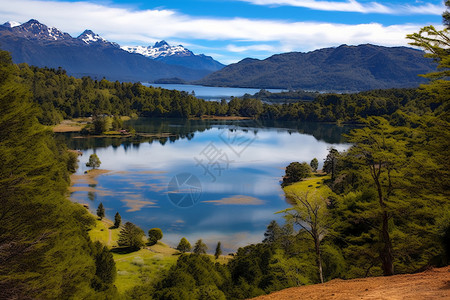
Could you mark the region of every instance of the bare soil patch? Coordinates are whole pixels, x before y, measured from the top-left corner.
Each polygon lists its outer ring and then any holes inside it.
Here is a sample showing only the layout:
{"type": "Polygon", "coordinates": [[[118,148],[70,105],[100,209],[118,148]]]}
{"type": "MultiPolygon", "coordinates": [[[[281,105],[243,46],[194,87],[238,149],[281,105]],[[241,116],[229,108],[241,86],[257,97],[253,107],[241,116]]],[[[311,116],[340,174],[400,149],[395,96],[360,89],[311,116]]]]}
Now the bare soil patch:
{"type": "Polygon", "coordinates": [[[253,298],[259,300],[271,300],[275,299],[280,300],[287,299],[291,300],[300,299],[330,299],[337,300],[370,299],[408,300],[415,299],[450,299],[450,266],[446,266],[448,267],[431,269],[421,273],[413,274],[398,275],[387,277],[376,277],[347,280],[336,279],[323,284],[312,285],[292,288],[287,289],[267,295],[253,298]]]}

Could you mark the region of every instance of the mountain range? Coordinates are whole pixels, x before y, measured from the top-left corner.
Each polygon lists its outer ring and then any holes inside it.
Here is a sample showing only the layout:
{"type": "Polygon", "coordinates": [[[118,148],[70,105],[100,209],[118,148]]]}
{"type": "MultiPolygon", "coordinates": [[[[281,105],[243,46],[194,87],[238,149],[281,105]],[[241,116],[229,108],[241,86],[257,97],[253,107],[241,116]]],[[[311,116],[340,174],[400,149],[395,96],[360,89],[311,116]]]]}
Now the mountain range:
{"type": "Polygon", "coordinates": [[[89,76],[99,79],[104,77],[110,80],[129,81],[140,81],[164,83],[183,83],[188,82],[202,85],[232,87],[298,89],[318,91],[335,91],[348,92],[390,88],[415,87],[427,80],[417,75],[434,71],[437,65],[430,59],[423,56],[424,52],[406,47],[385,47],[368,44],[356,46],[342,45],[338,47],[320,49],[306,53],[296,52],[278,54],[262,60],[247,58],[237,63],[225,66],[209,56],[195,54],[181,45],[171,46],[165,41],[160,41],[151,46],[121,46],[116,43],[108,41],[90,30],[86,30],[76,38],[53,27],[49,27],[33,19],[25,23],[8,22],[0,26],[0,48],[11,52],[14,63],[26,63],[37,66],[55,68],[62,67],[70,74],[78,77],[89,76]]]}
{"type": "Polygon", "coordinates": [[[390,88],[416,87],[427,80],[417,75],[435,71],[436,65],[431,59],[423,57],[425,52],[406,47],[386,47],[366,44],[357,46],[342,45],[338,47],[321,49],[306,53],[296,52],[278,54],[262,60],[248,58],[230,65],[195,82],[197,84],[211,86],[262,88],[298,89],[318,91],[348,91],[348,92],[390,88]]]}
{"type": "MultiPolygon", "coordinates": [[[[187,81],[199,79],[220,68],[221,64],[208,57],[194,54],[188,50],[190,56],[181,56],[175,53],[166,57],[171,62],[164,62],[164,55],[160,55],[155,59],[136,53],[131,53],[120,48],[118,44],[108,41],[90,30],[86,30],[76,38],[53,27],[49,27],[33,19],[23,24],[15,22],[8,22],[0,26],[0,48],[10,52],[15,63],[25,63],[41,67],[57,68],[62,67],[70,74],[78,77],[87,76],[100,79],[104,77],[111,80],[130,81],[147,81],[151,82],[163,78],[178,78],[187,81]],[[210,66],[204,67],[188,60],[201,60],[202,57],[205,61],[205,65],[212,62],[217,65],[217,69],[210,66]],[[176,63],[177,58],[181,63],[176,63]]],[[[162,46],[169,45],[164,41],[162,46]]]]}

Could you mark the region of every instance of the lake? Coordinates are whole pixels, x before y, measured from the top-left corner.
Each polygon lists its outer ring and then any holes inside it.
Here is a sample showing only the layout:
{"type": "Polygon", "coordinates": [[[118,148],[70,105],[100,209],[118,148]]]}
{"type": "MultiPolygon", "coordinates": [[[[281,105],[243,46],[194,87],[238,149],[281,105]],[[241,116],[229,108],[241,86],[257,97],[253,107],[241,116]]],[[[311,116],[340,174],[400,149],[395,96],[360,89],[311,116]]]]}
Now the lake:
{"type": "MultiPolygon", "coordinates": [[[[169,84],[162,84],[146,83],[142,84],[146,86],[160,87],[165,89],[183,91],[190,93],[193,91],[196,97],[207,100],[214,101],[224,99],[228,100],[232,97],[240,97],[246,94],[254,95],[256,93],[260,91],[260,89],[242,88],[216,87],[212,87],[196,85],[169,84]]],[[[274,93],[279,93],[286,90],[278,89],[267,89],[267,91],[274,93]]]]}
{"type": "Polygon", "coordinates": [[[236,251],[238,247],[262,241],[264,231],[271,220],[282,220],[282,216],[275,213],[288,207],[280,183],[285,168],[291,161],[310,162],[315,156],[319,161],[321,167],[331,145],[341,151],[348,148],[341,136],[348,128],[329,124],[284,122],[259,122],[248,120],[234,121],[190,120],[163,120],[137,119],[129,122],[137,131],[145,135],[132,138],[76,138],[77,134],[65,135],[70,148],[82,151],[77,175],[89,169],[85,166],[90,154],[96,152],[102,163],[100,168],[112,171],[97,177],[97,184],[79,182],[74,186],[79,188],[70,197],[75,201],[88,204],[93,213],[101,201],[105,207],[107,218],[112,219],[117,210],[121,215],[123,221],[130,221],[141,227],[145,232],[154,227],[162,228],[164,234],[163,241],[174,247],[185,236],[193,245],[200,237],[206,242],[210,251],[214,251],[217,242],[221,241],[225,253],[236,251]]]}

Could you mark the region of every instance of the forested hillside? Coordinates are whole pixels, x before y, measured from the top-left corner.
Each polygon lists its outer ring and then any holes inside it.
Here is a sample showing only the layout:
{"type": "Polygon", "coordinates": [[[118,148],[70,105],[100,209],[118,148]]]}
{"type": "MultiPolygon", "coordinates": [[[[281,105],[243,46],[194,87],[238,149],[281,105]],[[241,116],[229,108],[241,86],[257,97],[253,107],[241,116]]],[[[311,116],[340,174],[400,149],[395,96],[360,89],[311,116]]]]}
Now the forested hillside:
{"type": "Polygon", "coordinates": [[[393,114],[399,108],[409,105],[411,109],[419,111],[428,108],[420,106],[429,96],[414,89],[401,89],[377,90],[353,94],[328,94],[318,95],[314,101],[298,101],[294,103],[274,104],[264,103],[260,100],[249,97],[235,98],[228,102],[224,100],[220,102],[200,100],[189,93],[143,86],[139,83],[123,83],[104,80],[99,81],[86,77],[79,79],[68,76],[64,70],[32,67],[25,64],[19,65],[21,81],[31,90],[33,99],[41,109],[40,121],[44,124],[55,124],[66,118],[84,117],[99,114],[130,116],[134,115],[148,117],[177,117],[181,118],[200,117],[204,115],[227,116],[240,116],[268,120],[284,120],[334,122],[358,122],[360,118],[371,116],[385,116],[393,114]]]}

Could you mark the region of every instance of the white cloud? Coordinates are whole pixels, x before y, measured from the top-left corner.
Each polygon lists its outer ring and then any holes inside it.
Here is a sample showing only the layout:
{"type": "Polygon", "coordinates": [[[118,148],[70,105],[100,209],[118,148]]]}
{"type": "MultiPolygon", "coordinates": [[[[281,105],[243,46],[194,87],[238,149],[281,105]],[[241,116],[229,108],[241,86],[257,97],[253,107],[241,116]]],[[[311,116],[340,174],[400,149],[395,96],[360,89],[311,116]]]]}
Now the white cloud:
{"type": "Polygon", "coordinates": [[[247,46],[237,46],[233,44],[228,44],[230,45],[227,45],[226,49],[231,52],[239,52],[258,51],[268,51],[272,52],[276,50],[274,46],[262,44],[251,45],[247,46]]]}
{"type": "Polygon", "coordinates": [[[376,2],[360,3],[354,0],[340,1],[328,1],[306,0],[238,0],[240,1],[247,2],[255,5],[274,6],[288,6],[310,8],[308,9],[327,11],[356,12],[361,13],[370,13],[393,14],[397,15],[408,14],[425,14],[440,15],[445,8],[442,4],[440,5],[429,4],[413,6],[414,5],[393,5],[387,6],[376,2]]]}
{"type": "MultiPolygon", "coordinates": [[[[169,10],[137,10],[125,7],[113,7],[87,2],[70,2],[19,0],[0,0],[0,15],[5,21],[10,20],[24,22],[31,18],[35,18],[49,26],[54,26],[75,36],[79,34],[85,29],[90,29],[109,40],[124,44],[140,44],[147,45],[161,39],[191,41],[221,41],[229,44],[219,52],[228,55],[222,59],[228,62],[247,53],[253,56],[251,52],[264,51],[268,54],[290,51],[308,51],[324,47],[337,46],[344,43],[352,45],[364,43],[370,43],[388,46],[407,45],[406,34],[418,31],[423,24],[411,24],[386,26],[376,23],[349,25],[345,24],[310,22],[290,22],[283,20],[263,20],[240,18],[209,18],[193,17],[169,10]],[[245,45],[239,44],[245,41],[245,45]]],[[[265,0],[247,0],[252,1],[269,2],[265,0]]],[[[284,0],[293,3],[297,1],[284,0]]],[[[277,4],[277,0],[271,1],[277,4]]]]}

